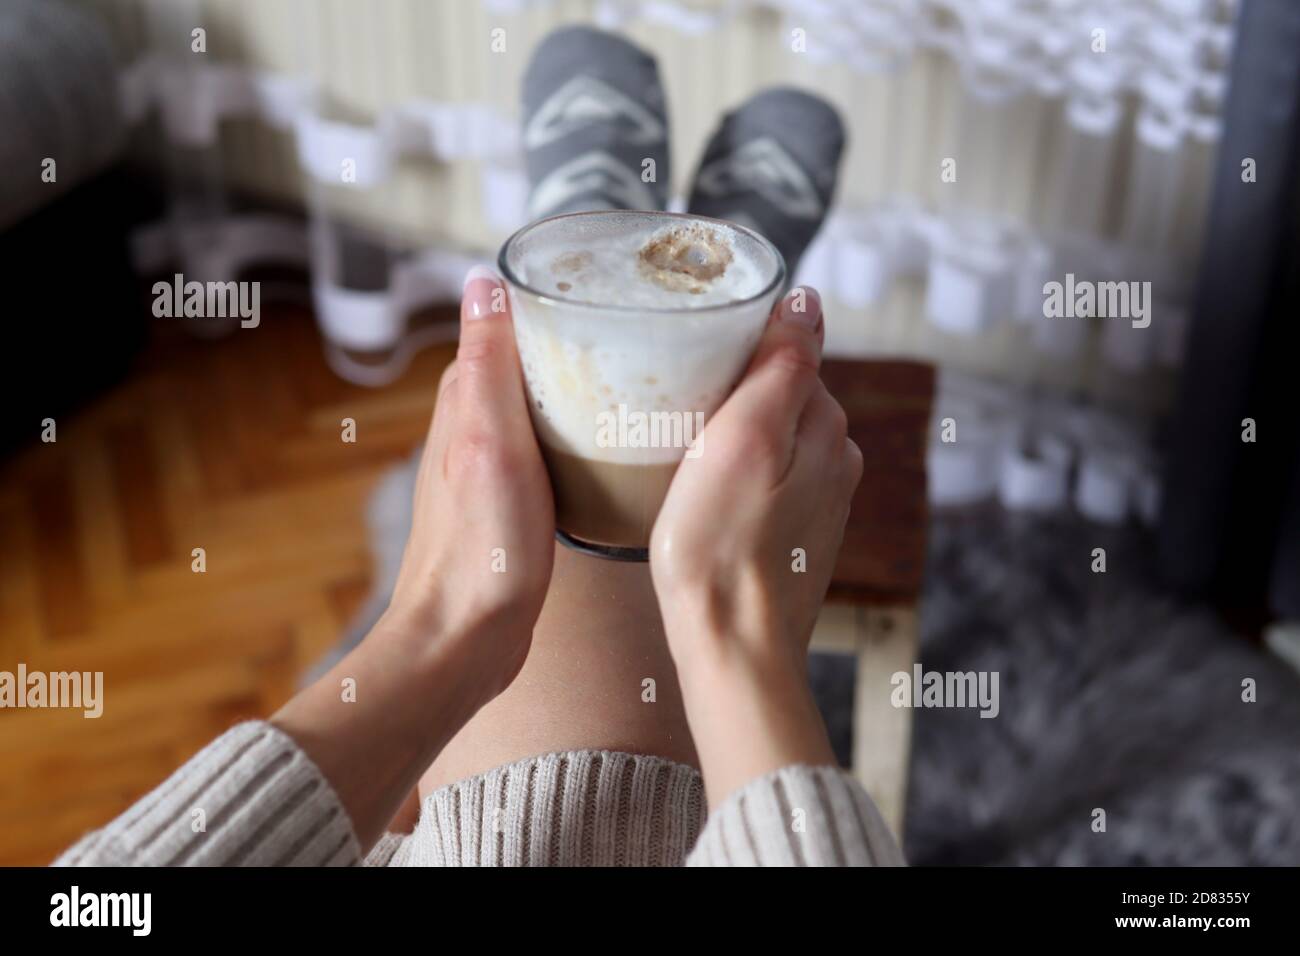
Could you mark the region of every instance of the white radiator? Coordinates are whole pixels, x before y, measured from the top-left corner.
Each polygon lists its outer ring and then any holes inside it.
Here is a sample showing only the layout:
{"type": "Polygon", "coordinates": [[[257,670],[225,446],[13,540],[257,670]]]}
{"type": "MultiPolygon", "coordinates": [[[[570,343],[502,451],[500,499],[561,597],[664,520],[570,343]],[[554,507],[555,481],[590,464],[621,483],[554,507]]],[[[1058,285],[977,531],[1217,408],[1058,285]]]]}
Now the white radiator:
{"type": "Polygon", "coordinates": [[[682,196],[718,114],[767,84],[794,84],[820,92],[840,108],[850,133],[835,214],[805,262],[802,279],[818,284],[828,301],[828,348],[837,352],[914,355],[1023,386],[1045,386],[1140,411],[1158,410],[1170,394],[1207,208],[1236,4],[1225,0],[352,0],[81,0],[110,20],[131,70],[125,96],[140,117],[159,116],[158,127],[140,124],[138,154],[171,170],[179,202],[197,217],[227,217],[234,194],[304,203],[314,224],[313,269],[327,286],[345,272],[346,238],[356,231],[390,249],[391,274],[371,294],[395,294],[387,334],[400,339],[408,298],[459,291],[445,274],[464,264],[446,252],[488,257],[522,218],[522,187],[514,141],[520,76],[537,41],[561,22],[586,21],[621,30],[658,56],[673,126],[672,189],[682,196]],[[1155,283],[1150,327],[1141,330],[1120,319],[1044,318],[1044,282],[1076,278],[1155,283]],[[336,160],[353,152],[364,167],[355,186],[332,180],[336,160]],[[411,276],[427,266],[433,279],[413,283],[411,276]]]}

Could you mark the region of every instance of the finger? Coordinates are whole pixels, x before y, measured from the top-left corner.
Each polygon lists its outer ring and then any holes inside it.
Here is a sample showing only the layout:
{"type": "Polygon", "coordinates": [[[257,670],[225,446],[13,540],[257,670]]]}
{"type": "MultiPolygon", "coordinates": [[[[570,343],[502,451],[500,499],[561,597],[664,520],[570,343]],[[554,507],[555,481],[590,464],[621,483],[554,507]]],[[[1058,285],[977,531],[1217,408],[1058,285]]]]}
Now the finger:
{"type": "Polygon", "coordinates": [[[830,464],[838,464],[844,450],[844,443],[847,438],[847,416],[839,403],[819,379],[815,385],[799,421],[797,432],[800,450],[806,449],[812,454],[825,460],[830,464]]]}
{"type": "Polygon", "coordinates": [[[434,407],[426,437],[426,450],[431,453],[445,446],[448,433],[456,417],[456,390],[455,385],[458,374],[457,363],[454,358],[442,372],[437,387],[437,394],[434,407]]]}
{"type": "Polygon", "coordinates": [[[431,443],[435,438],[445,435],[456,416],[456,390],[455,385],[458,374],[457,362],[454,358],[443,371],[439,379],[434,409],[429,428],[428,438],[431,443]]]}
{"type": "Polygon", "coordinates": [[[847,418],[841,406],[819,380],[808,401],[798,423],[796,443],[787,476],[796,475],[802,480],[807,475],[818,481],[829,481],[837,477],[844,457],[847,434],[847,418]]]}
{"type": "Polygon", "coordinates": [[[720,428],[735,429],[768,449],[782,475],[788,467],[798,425],[809,398],[820,384],[818,376],[823,328],[821,302],[814,289],[800,287],[784,297],[775,309],[748,369],[736,389],[715,415],[720,428]]]}
{"type": "Polygon", "coordinates": [[[457,361],[453,358],[440,375],[435,403],[419,464],[416,481],[418,487],[423,485],[429,475],[441,473],[441,464],[452,426],[456,418],[456,395],[457,361]],[[434,466],[431,462],[439,462],[438,466],[434,466]]]}
{"type": "Polygon", "coordinates": [[[848,489],[850,495],[855,491],[864,474],[864,456],[859,446],[850,438],[845,438],[844,472],[848,489]]]}
{"type": "Polygon", "coordinates": [[[454,382],[457,376],[457,364],[454,358],[443,371],[439,379],[437,391],[437,400],[441,400],[448,387],[454,382]]]}
{"type": "Polygon", "coordinates": [[[762,422],[781,426],[793,433],[807,400],[817,382],[821,356],[822,313],[820,299],[814,290],[801,288],[792,291],[777,304],[747,370],[727,404],[732,406],[732,411],[762,422]]]}
{"type": "Polygon", "coordinates": [[[454,378],[445,374],[440,384],[441,394],[436,403],[421,454],[416,479],[416,487],[423,487],[437,476],[444,475],[446,452],[457,417],[457,391],[454,378]]]}
{"type": "Polygon", "coordinates": [[[520,434],[520,429],[529,429],[524,388],[506,291],[500,279],[486,267],[476,266],[467,274],[462,297],[460,338],[456,361],[455,381],[458,407],[469,414],[459,422],[501,439],[520,434]]]}

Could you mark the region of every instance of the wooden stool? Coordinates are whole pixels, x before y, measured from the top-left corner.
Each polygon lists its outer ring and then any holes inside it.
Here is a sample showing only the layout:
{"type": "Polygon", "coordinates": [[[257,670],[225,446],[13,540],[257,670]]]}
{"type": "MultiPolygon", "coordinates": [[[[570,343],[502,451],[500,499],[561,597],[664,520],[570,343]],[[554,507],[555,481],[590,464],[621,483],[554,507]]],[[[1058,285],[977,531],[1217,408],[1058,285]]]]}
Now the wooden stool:
{"type": "Polygon", "coordinates": [[[890,676],[899,671],[910,672],[918,652],[917,606],[923,578],[927,521],[926,451],[935,373],[930,365],[902,360],[825,360],[821,378],[849,415],[849,434],[864,454],[864,476],[854,496],[848,527],[826,603],[812,636],[813,649],[853,654],[857,660],[853,710],[852,769],[878,805],[886,821],[901,840],[911,737],[911,709],[892,707],[890,676]]]}

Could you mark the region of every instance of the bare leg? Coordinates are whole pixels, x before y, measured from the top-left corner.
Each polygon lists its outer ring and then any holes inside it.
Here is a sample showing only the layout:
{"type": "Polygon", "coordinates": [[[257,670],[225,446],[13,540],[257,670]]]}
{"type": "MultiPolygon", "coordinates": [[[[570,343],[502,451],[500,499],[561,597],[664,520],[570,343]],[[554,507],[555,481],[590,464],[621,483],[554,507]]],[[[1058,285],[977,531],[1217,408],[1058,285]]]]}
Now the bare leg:
{"type": "Polygon", "coordinates": [[[698,767],[675,670],[665,642],[662,623],[647,564],[609,561],[581,555],[557,543],[553,577],[524,668],[507,690],[488,704],[450,741],[420,781],[421,797],[437,788],[516,760],[544,753],[580,749],[606,749],[653,755],[698,767]]]}

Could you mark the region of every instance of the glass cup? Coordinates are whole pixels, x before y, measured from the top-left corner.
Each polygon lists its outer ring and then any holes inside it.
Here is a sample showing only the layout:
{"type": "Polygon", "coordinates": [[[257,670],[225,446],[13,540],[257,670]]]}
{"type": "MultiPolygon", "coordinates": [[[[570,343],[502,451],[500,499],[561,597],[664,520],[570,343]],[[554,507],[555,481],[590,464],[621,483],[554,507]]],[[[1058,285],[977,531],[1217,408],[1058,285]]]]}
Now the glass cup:
{"type": "Polygon", "coordinates": [[[699,432],[733,389],[750,359],[785,278],[785,264],[775,246],[750,229],[704,217],[649,211],[599,211],[561,215],[533,222],[510,237],[501,249],[498,266],[507,286],[532,420],[553,487],[558,537],[569,546],[605,558],[646,561],[651,530],[681,459],[707,454],[699,432]],[[604,302],[565,293],[573,287],[556,275],[529,275],[525,265],[576,254],[573,249],[598,249],[693,223],[727,239],[735,260],[743,260],[757,277],[747,285],[758,290],[742,298],[692,305],[689,295],[650,293],[649,298],[609,292],[604,302]]]}

